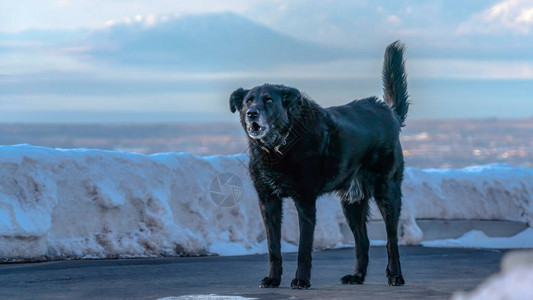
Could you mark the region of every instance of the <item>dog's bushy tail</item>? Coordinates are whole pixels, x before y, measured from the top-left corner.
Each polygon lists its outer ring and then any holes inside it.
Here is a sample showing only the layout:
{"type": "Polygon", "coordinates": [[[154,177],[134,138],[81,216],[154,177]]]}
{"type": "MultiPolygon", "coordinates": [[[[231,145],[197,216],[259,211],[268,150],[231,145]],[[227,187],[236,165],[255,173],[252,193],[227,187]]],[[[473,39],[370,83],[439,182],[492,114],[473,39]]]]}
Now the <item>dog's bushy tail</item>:
{"type": "Polygon", "coordinates": [[[392,108],[399,120],[402,127],[405,126],[405,121],[409,106],[406,77],[403,55],[405,47],[400,41],[396,41],[388,46],[385,51],[382,77],[383,81],[384,99],[392,108]]]}

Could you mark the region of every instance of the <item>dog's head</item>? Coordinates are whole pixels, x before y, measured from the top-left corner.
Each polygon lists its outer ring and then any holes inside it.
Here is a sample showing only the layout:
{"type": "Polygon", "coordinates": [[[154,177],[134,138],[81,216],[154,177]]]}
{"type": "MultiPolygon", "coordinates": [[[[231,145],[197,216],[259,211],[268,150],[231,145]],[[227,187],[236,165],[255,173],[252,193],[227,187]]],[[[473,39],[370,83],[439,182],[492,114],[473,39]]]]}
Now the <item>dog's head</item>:
{"type": "Polygon", "coordinates": [[[230,97],[229,103],[231,112],[239,111],[242,124],[250,139],[264,139],[270,137],[274,139],[278,137],[280,133],[286,131],[290,124],[291,114],[302,101],[302,97],[300,93],[297,89],[278,85],[265,84],[248,90],[241,88],[234,91],[230,97]]]}

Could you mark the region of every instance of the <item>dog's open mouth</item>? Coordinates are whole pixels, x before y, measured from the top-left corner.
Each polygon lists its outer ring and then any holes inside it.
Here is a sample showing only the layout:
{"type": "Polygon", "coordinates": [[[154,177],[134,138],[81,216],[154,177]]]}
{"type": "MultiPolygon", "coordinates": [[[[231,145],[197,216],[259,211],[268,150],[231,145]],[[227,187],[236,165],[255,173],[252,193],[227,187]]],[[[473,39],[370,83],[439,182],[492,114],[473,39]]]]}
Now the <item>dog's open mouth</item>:
{"type": "Polygon", "coordinates": [[[248,124],[248,132],[249,136],[255,139],[257,139],[261,138],[266,134],[266,130],[269,128],[267,127],[259,125],[257,122],[253,122],[250,124],[248,124]]]}

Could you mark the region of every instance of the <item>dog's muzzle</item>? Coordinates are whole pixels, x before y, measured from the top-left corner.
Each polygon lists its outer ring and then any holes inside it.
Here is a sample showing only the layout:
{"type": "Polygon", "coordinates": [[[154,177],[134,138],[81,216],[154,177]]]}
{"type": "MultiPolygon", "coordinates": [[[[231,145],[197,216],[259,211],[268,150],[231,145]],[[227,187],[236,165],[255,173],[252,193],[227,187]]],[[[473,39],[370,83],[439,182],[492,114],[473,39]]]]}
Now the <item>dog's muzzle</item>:
{"type": "Polygon", "coordinates": [[[264,125],[256,121],[250,121],[252,122],[247,122],[246,126],[248,135],[253,139],[260,139],[265,136],[269,128],[268,125],[264,124],[264,125]]]}

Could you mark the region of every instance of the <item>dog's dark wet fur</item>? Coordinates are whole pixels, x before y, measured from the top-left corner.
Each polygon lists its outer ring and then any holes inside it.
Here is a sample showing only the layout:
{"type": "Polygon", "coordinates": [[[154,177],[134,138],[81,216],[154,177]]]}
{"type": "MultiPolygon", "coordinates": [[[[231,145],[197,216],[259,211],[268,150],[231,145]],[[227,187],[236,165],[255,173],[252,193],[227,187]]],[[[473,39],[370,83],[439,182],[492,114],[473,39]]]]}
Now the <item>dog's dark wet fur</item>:
{"type": "Polygon", "coordinates": [[[374,198],[385,221],[387,237],[388,265],[386,271],[389,285],[403,285],[404,281],[401,270],[398,247],[397,229],[401,206],[401,185],[404,168],[404,162],[399,137],[409,106],[403,56],[404,46],[398,41],[388,46],[385,53],[383,70],[384,100],[373,97],[357,100],[341,106],[323,108],[296,89],[280,85],[266,84],[247,90],[241,88],[233,92],[230,98],[230,108],[232,112],[239,111],[242,125],[249,137],[250,155],[249,170],[258,195],[267,235],[270,264],[269,274],[261,281],[261,287],[279,287],[282,274],[282,259],[280,249],[282,214],[282,198],[289,197],[293,199],[298,212],[300,232],[297,270],[291,288],[309,288],[311,275],[311,256],[316,215],[316,200],[321,194],[334,192],[340,196],[343,211],[355,240],[356,263],[354,272],[341,278],[342,284],[360,284],[364,282],[368,263],[369,242],[366,226],[370,198],[374,198]]]}

